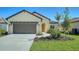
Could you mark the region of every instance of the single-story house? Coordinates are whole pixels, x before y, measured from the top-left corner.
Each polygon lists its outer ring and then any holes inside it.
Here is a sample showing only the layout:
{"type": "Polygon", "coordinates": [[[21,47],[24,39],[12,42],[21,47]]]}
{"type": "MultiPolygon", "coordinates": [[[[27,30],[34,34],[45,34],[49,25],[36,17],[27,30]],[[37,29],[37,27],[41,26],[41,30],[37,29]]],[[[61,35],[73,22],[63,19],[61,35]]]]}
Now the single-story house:
{"type": "Polygon", "coordinates": [[[72,32],[76,34],[79,34],[79,17],[75,18],[74,18],[70,21],[72,22],[71,27],[72,32]]]}
{"type": "Polygon", "coordinates": [[[0,29],[7,31],[8,31],[8,21],[1,17],[0,20],[0,29]]]}
{"type": "Polygon", "coordinates": [[[10,33],[19,34],[34,34],[32,33],[36,34],[34,33],[47,32],[49,30],[50,26],[50,19],[38,13],[34,12],[32,13],[25,10],[21,10],[23,11],[17,12],[17,13],[10,16],[6,18],[10,24],[9,23],[8,29],[8,33],[12,34],[10,33]]]}

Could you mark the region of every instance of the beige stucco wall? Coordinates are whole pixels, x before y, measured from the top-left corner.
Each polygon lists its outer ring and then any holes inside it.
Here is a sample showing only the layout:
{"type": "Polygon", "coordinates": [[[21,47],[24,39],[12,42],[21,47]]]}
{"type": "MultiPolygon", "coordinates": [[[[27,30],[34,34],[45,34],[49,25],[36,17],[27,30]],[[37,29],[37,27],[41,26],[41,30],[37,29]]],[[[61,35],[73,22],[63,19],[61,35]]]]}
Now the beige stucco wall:
{"type": "Polygon", "coordinates": [[[17,15],[12,17],[7,20],[10,22],[40,22],[40,19],[39,18],[34,16],[27,12],[22,12],[18,14],[17,15]]]}
{"type": "Polygon", "coordinates": [[[41,32],[42,32],[42,25],[44,22],[45,26],[45,32],[47,32],[49,30],[50,26],[50,25],[49,21],[47,21],[43,20],[43,21],[38,23],[38,27],[39,27],[38,31],[41,32]]]}
{"type": "Polygon", "coordinates": [[[41,26],[44,22],[45,24],[45,32],[47,32],[49,30],[50,26],[50,22],[48,20],[44,19],[43,20],[41,24],[41,26]]]}
{"type": "Polygon", "coordinates": [[[8,31],[9,34],[12,34],[13,32],[13,24],[9,24],[8,31]]]}
{"type": "Polygon", "coordinates": [[[37,27],[37,33],[38,33],[42,32],[41,23],[40,21],[37,25],[38,29],[37,27]]]}
{"type": "Polygon", "coordinates": [[[42,18],[42,22],[40,22],[40,30],[42,33],[42,26],[41,28],[43,22],[44,24],[45,22],[45,32],[47,32],[49,30],[50,26],[50,20],[44,17],[43,17],[36,13],[32,13],[35,15],[41,18],[42,18]]]}

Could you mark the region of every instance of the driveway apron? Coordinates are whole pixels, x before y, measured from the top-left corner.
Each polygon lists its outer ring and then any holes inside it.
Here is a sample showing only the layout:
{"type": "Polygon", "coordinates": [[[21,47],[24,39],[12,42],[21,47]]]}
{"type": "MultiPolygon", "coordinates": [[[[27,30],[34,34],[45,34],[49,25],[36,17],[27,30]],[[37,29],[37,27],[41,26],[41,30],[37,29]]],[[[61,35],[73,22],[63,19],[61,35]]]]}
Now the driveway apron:
{"type": "Polygon", "coordinates": [[[0,38],[0,51],[29,51],[33,42],[33,39],[37,36],[34,34],[11,34],[0,38]]]}

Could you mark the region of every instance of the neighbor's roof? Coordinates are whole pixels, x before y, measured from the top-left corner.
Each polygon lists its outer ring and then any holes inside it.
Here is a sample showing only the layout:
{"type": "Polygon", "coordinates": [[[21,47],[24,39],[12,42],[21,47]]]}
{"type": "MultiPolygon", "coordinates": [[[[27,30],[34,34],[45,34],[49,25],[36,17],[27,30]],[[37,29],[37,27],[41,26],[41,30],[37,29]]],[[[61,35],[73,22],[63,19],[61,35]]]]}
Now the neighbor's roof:
{"type": "Polygon", "coordinates": [[[35,15],[30,12],[25,10],[22,10],[6,18],[7,20],[12,17],[17,15],[18,14],[22,12],[26,12],[40,19],[43,19],[35,15]]]}
{"type": "Polygon", "coordinates": [[[51,19],[39,13],[36,12],[33,12],[34,15],[37,14],[36,16],[40,17],[40,16],[45,18],[48,19],[50,21],[51,19]],[[39,15],[39,16],[38,15],[39,15]]]}
{"type": "Polygon", "coordinates": [[[8,21],[2,17],[0,19],[0,24],[6,23],[7,25],[8,21]]]}
{"type": "Polygon", "coordinates": [[[72,23],[79,22],[79,17],[75,17],[77,18],[72,18],[71,21],[72,23]]]}
{"type": "Polygon", "coordinates": [[[55,21],[51,21],[50,24],[57,24],[59,23],[55,21]]]}

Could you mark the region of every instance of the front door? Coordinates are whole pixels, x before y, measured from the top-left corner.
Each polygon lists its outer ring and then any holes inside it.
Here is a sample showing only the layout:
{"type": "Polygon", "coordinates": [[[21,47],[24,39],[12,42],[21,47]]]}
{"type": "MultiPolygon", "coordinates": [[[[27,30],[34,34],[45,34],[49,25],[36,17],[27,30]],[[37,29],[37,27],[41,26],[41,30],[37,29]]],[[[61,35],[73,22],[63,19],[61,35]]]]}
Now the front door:
{"type": "Polygon", "coordinates": [[[45,23],[43,23],[42,26],[42,32],[45,32],[45,23]]]}

